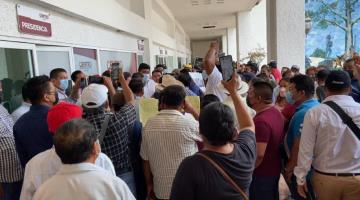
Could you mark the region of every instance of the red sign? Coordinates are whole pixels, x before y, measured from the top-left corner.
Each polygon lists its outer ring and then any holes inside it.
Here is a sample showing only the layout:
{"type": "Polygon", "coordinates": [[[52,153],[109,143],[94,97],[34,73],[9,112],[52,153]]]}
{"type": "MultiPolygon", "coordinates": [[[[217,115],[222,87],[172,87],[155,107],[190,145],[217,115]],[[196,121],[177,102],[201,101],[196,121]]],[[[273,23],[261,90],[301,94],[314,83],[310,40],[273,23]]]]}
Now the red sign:
{"type": "Polygon", "coordinates": [[[52,34],[52,32],[50,20],[50,14],[35,10],[35,9],[31,8],[21,5],[18,4],[17,7],[18,27],[20,32],[28,34],[46,36],[50,37],[52,34]]]}
{"type": "Polygon", "coordinates": [[[34,34],[32,35],[50,36],[52,35],[51,24],[49,23],[39,21],[26,17],[18,15],[18,19],[19,31],[23,33],[34,34]]]}

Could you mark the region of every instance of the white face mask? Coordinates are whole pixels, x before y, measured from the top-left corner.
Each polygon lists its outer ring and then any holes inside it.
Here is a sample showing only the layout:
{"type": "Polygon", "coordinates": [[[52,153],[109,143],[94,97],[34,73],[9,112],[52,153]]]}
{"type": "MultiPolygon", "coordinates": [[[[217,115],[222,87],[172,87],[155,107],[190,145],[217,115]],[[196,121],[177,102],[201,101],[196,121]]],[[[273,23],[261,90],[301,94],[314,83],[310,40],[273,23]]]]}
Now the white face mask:
{"type": "Polygon", "coordinates": [[[204,80],[208,79],[208,76],[205,70],[202,71],[202,76],[204,80]]]}

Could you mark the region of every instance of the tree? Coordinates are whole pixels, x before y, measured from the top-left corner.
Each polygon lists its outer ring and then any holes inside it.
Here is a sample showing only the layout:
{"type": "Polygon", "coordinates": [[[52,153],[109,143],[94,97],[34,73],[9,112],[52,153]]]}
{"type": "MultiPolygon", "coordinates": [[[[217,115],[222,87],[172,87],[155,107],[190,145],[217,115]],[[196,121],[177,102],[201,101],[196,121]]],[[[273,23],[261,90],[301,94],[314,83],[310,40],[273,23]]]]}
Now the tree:
{"type": "Polygon", "coordinates": [[[309,11],[305,14],[313,20],[313,21],[318,23],[321,28],[326,28],[329,26],[333,26],[339,28],[345,32],[345,53],[346,57],[350,56],[351,48],[352,50],[354,44],[353,40],[354,36],[353,29],[354,29],[354,25],[360,22],[360,16],[359,12],[360,2],[359,0],[335,0],[331,1],[319,0],[306,0],[306,2],[315,1],[319,2],[320,6],[317,12],[313,11],[309,11]]]}
{"type": "Polygon", "coordinates": [[[322,49],[318,48],[317,47],[313,53],[312,53],[311,57],[325,58],[326,56],[326,52],[322,49]]]}

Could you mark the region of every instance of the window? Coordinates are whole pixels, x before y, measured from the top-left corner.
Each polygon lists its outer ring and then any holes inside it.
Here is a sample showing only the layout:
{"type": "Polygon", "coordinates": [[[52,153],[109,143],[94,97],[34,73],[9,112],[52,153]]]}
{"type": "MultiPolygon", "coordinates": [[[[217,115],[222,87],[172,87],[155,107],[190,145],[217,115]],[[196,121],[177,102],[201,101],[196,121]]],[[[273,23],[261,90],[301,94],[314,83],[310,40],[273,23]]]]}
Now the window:
{"type": "Polygon", "coordinates": [[[20,106],[22,102],[22,97],[21,93],[22,87],[26,80],[33,76],[32,51],[27,49],[0,48],[0,100],[2,104],[10,113],[20,106]]]}
{"type": "Polygon", "coordinates": [[[98,74],[97,59],[97,54],[95,49],[77,48],[73,48],[74,53],[75,69],[76,70],[80,70],[86,74],[87,75],[93,75],[98,74]]]}
{"type": "Polygon", "coordinates": [[[101,68],[100,66],[101,72],[103,72],[109,68],[111,63],[114,62],[119,62],[121,61],[123,63],[124,67],[123,71],[125,72],[129,72],[133,73],[137,71],[137,58],[136,53],[127,52],[111,51],[101,50],[99,54],[100,54],[100,62],[101,68]]]}

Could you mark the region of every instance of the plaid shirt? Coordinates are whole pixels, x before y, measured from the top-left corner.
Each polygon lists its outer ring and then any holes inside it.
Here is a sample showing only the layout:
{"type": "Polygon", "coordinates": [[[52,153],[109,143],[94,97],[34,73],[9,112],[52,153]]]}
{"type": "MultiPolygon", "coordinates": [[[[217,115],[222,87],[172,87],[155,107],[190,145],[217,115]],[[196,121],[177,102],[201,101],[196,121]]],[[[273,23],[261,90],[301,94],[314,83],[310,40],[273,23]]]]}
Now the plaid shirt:
{"type": "Polygon", "coordinates": [[[9,183],[18,181],[23,179],[23,170],[20,163],[15,147],[15,143],[13,133],[13,121],[11,117],[7,111],[4,107],[0,105],[0,183],[9,183]]]}
{"type": "MultiPolygon", "coordinates": [[[[112,161],[114,165],[115,169],[117,175],[119,175],[132,170],[130,158],[129,145],[129,130],[132,130],[134,123],[136,119],[136,115],[135,106],[130,104],[125,104],[118,112],[111,114],[111,115],[105,135],[103,141],[101,145],[102,150],[112,161]]],[[[102,110],[86,113],[85,119],[89,121],[95,128],[99,135],[101,131],[101,127],[105,118],[106,113],[102,110]]]]}

